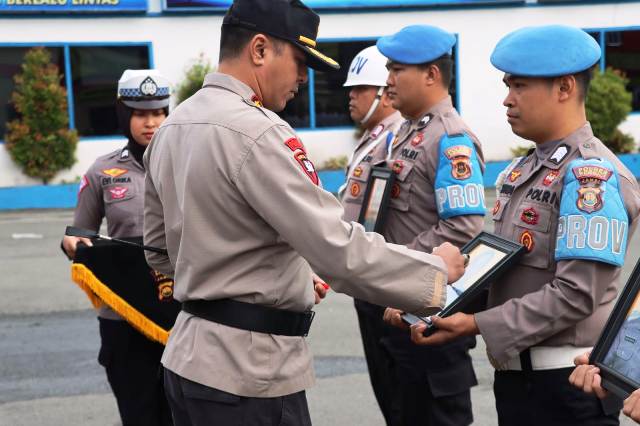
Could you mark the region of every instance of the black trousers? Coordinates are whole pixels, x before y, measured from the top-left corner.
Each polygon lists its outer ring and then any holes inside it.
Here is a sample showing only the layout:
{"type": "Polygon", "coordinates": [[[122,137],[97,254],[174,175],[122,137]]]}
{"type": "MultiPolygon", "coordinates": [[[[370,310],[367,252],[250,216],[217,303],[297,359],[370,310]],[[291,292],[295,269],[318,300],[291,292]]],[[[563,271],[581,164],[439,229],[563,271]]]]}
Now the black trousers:
{"type": "Polygon", "coordinates": [[[160,371],[160,359],[165,346],[148,339],[124,321],[118,321],[99,318],[100,332],[102,343],[98,359],[99,363],[105,367],[108,380],[116,399],[123,426],[165,426],[172,425],[170,409],[164,393],[160,371]]]}
{"type": "Polygon", "coordinates": [[[475,339],[461,339],[452,344],[439,347],[421,347],[412,343],[407,331],[398,329],[385,323],[382,318],[384,308],[356,299],[355,304],[370,378],[376,399],[388,426],[465,426],[473,423],[470,390],[477,382],[467,350],[475,345],[475,339]]]}
{"type": "Polygon", "coordinates": [[[622,403],[619,399],[609,398],[601,401],[593,395],[586,394],[569,383],[568,378],[573,368],[523,372],[521,371],[495,371],[494,391],[499,422],[499,426],[608,426],[619,425],[619,412],[622,407],[622,403]]]}
{"type": "Polygon", "coordinates": [[[165,388],[171,408],[175,426],[310,426],[311,422],[305,392],[303,391],[281,397],[263,398],[242,397],[200,384],[189,380],[165,368],[164,373],[165,388]]]}

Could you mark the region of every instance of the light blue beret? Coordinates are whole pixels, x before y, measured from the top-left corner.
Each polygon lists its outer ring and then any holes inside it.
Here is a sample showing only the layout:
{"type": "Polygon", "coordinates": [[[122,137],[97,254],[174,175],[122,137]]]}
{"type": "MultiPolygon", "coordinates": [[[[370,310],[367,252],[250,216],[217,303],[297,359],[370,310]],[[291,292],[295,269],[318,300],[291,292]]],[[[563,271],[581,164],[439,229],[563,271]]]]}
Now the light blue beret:
{"type": "Polygon", "coordinates": [[[393,35],[381,37],[376,44],[379,51],[386,57],[395,62],[406,64],[420,64],[430,62],[446,54],[450,54],[456,40],[455,36],[437,27],[425,25],[412,25],[404,28],[393,35]]]}
{"type": "Polygon", "coordinates": [[[554,77],[576,73],[586,70],[600,60],[601,50],[595,39],[585,32],[577,28],[563,25],[546,25],[548,26],[526,27],[515,31],[502,38],[496,46],[491,56],[491,63],[498,69],[506,73],[526,77],[554,77]]]}

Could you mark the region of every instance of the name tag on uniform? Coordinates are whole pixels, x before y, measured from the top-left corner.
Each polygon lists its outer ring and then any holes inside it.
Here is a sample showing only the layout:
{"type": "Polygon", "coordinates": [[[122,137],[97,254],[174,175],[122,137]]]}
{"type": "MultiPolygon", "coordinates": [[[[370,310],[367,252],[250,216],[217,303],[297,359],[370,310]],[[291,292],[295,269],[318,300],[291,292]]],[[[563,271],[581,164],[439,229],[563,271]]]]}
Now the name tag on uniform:
{"type": "Polygon", "coordinates": [[[358,221],[364,226],[366,231],[381,233],[384,228],[392,188],[396,178],[396,174],[388,167],[374,166],[371,171],[368,181],[358,221]]]}

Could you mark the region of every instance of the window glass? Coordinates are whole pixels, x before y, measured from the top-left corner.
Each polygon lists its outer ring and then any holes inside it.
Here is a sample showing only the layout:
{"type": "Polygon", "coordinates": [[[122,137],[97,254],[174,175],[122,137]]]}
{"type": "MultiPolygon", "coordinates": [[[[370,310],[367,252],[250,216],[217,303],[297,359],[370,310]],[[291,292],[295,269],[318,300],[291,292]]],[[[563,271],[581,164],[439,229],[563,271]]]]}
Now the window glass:
{"type": "Polygon", "coordinates": [[[309,84],[304,85],[299,87],[298,93],[292,100],[288,102],[284,110],[278,114],[279,116],[290,124],[293,128],[306,128],[310,127],[309,104],[309,84]]]}
{"type": "Polygon", "coordinates": [[[126,69],[144,69],[149,68],[149,55],[147,46],[84,46],[70,48],[70,55],[74,100],[75,124],[80,136],[116,135],[121,133],[118,127],[115,109],[115,104],[118,79],[126,69]]]}
{"type": "Polygon", "coordinates": [[[613,31],[605,33],[606,51],[606,66],[623,71],[629,80],[628,88],[631,92],[633,97],[632,102],[633,111],[640,111],[640,30],[632,31],[613,31]]]}
{"type": "MultiPolygon", "coordinates": [[[[1,47],[0,51],[0,101],[1,105],[0,110],[0,140],[4,139],[6,131],[6,123],[17,118],[17,114],[11,102],[11,95],[15,87],[14,80],[14,76],[22,71],[21,67],[23,63],[24,57],[30,47],[1,47]]],[[[62,75],[61,84],[65,87],[63,49],[60,47],[48,47],[47,49],[51,54],[51,61],[58,66],[58,71],[62,75]]]]}

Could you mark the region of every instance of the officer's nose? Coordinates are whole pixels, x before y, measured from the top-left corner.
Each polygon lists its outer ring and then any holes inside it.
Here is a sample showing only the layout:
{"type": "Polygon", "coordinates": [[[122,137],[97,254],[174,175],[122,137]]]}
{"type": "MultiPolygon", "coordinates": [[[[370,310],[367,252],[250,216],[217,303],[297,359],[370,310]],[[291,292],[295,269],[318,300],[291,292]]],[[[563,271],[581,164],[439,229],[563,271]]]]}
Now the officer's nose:
{"type": "Polygon", "coordinates": [[[503,105],[506,107],[511,108],[514,106],[514,102],[510,92],[509,92],[503,101],[503,105]]]}

